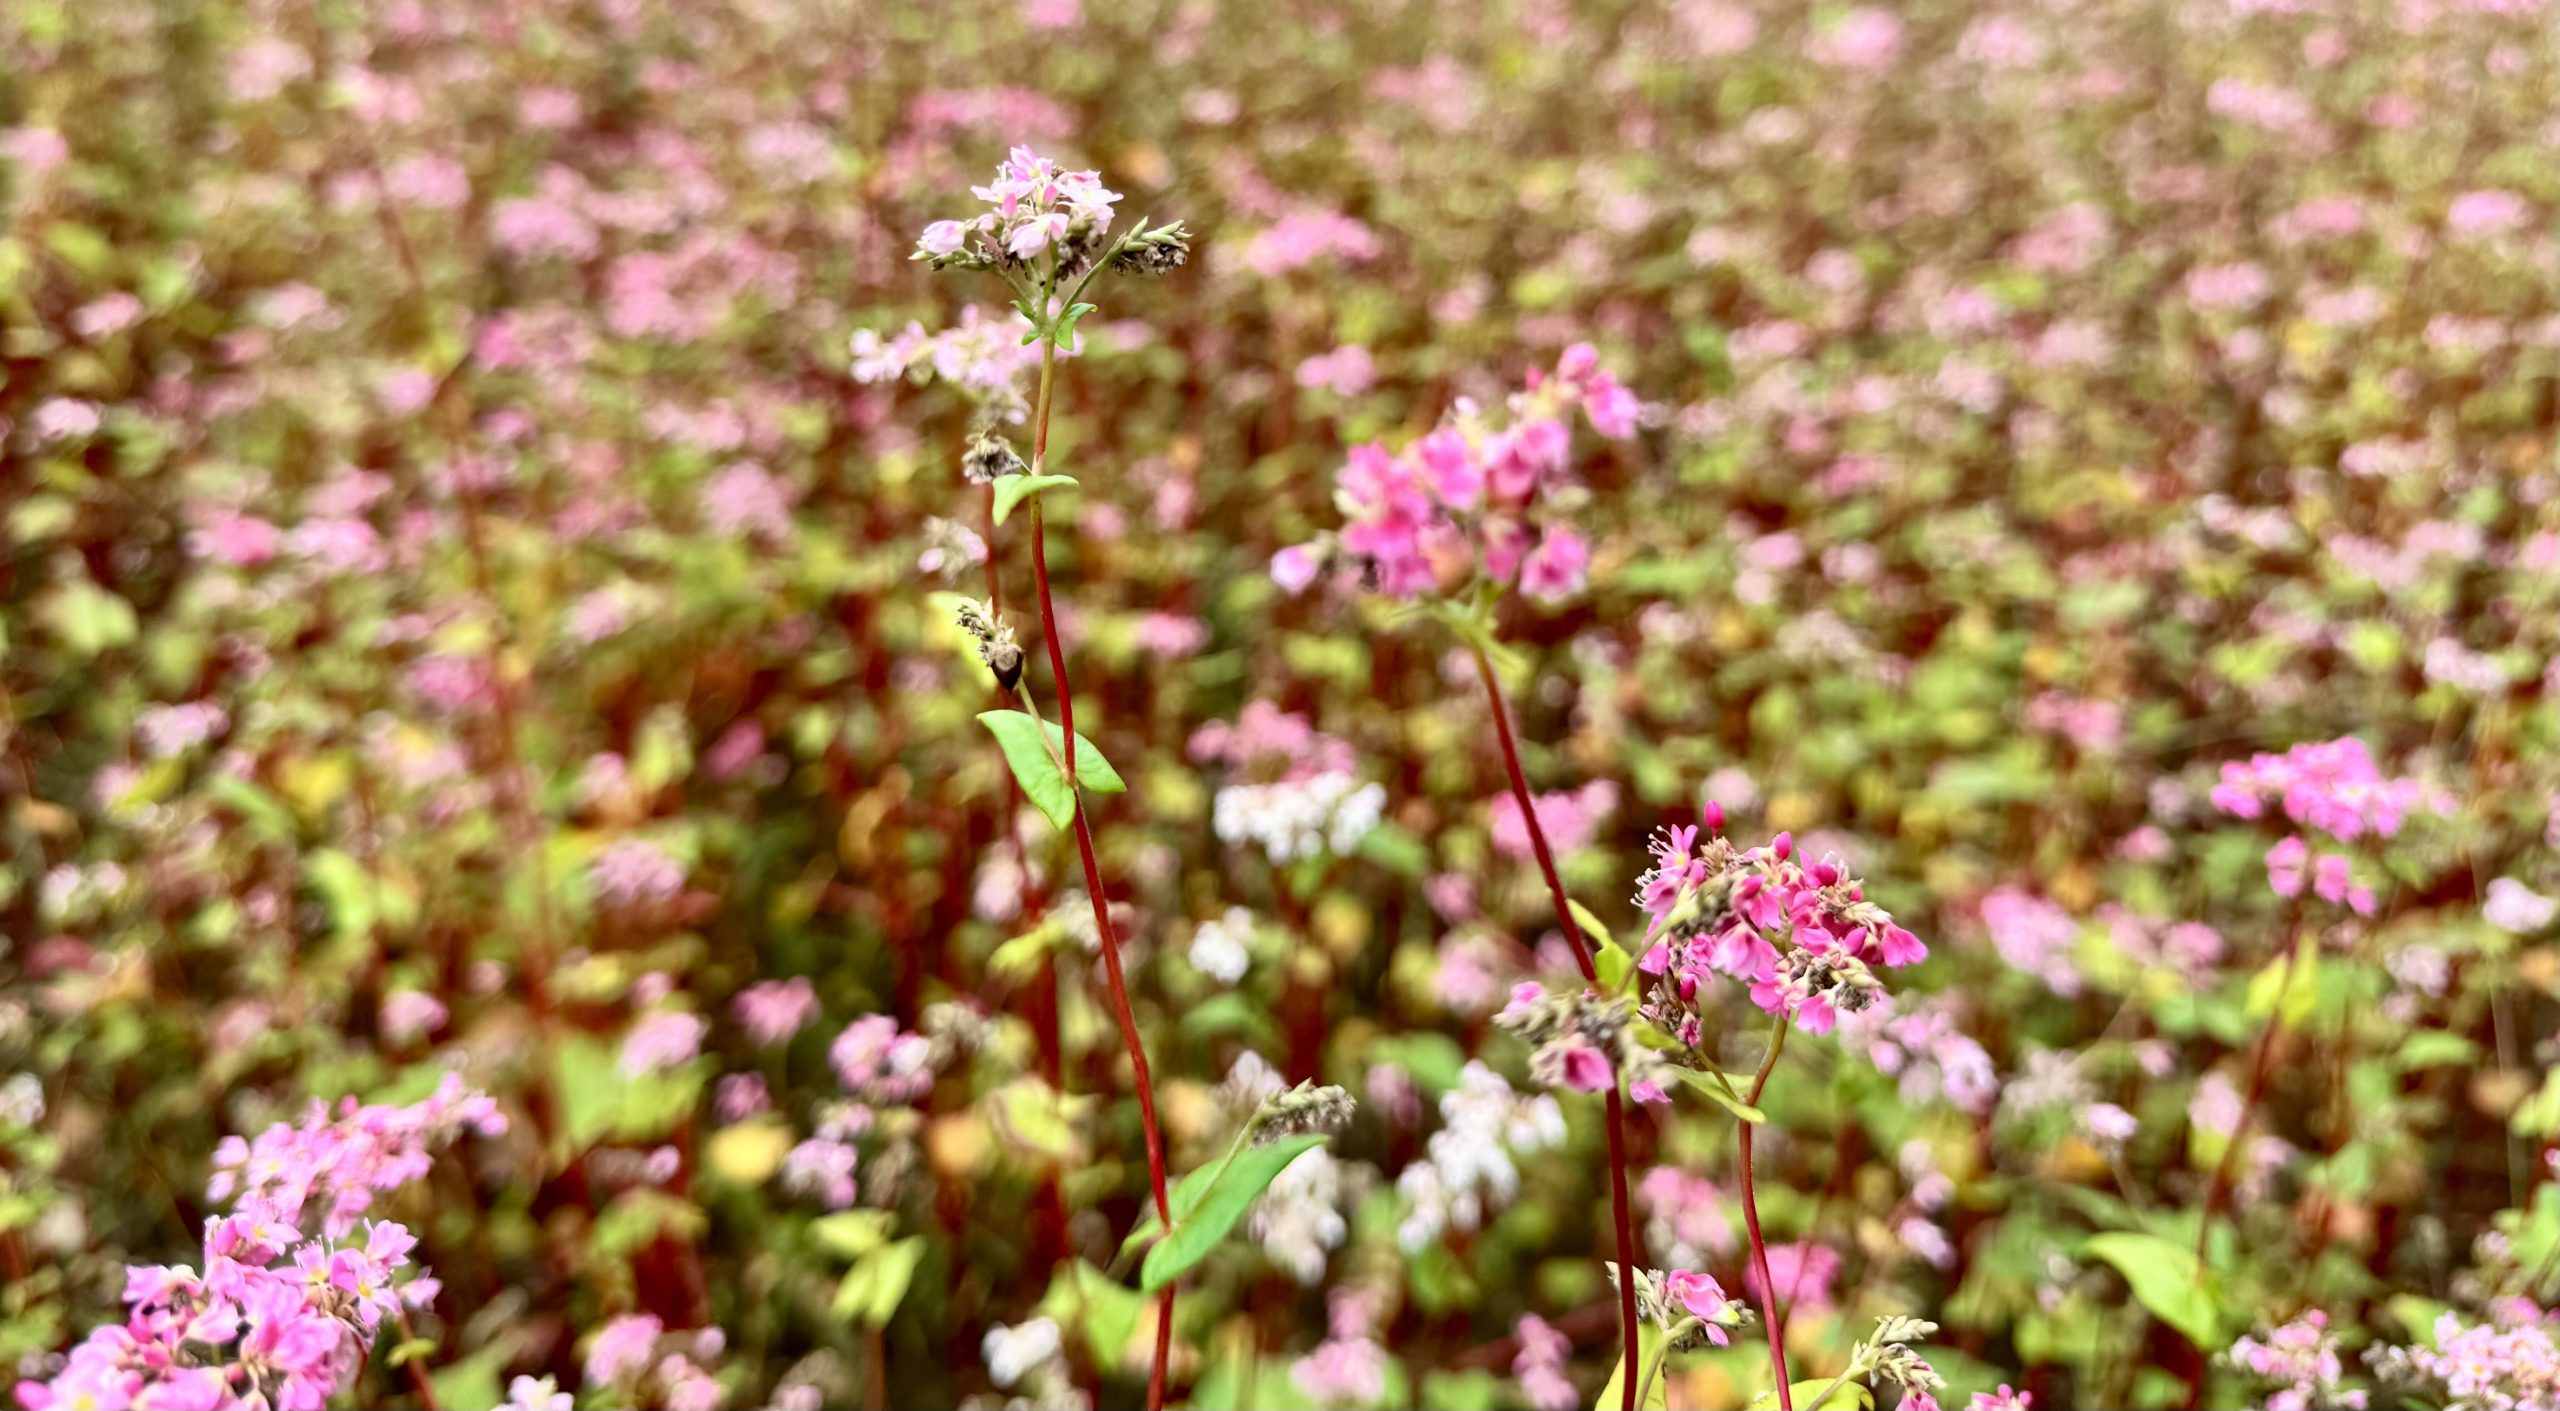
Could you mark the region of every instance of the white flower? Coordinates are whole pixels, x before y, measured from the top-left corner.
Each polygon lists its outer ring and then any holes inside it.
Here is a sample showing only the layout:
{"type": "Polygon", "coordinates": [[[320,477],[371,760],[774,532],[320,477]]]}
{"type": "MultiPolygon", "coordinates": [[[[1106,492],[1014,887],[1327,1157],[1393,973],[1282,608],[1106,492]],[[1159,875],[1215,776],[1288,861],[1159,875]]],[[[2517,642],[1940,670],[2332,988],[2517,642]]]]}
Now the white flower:
{"type": "Polygon", "coordinates": [[[1062,1342],[1059,1326],[1052,1319],[1041,1317],[1011,1327],[1001,1324],[993,1325],[983,1338],[982,1349],[990,1379],[1000,1388],[1010,1388],[1031,1371],[1061,1356],[1062,1342]]]}
{"type": "Polygon", "coordinates": [[[1192,965],[1203,973],[1225,984],[1234,984],[1246,974],[1252,960],[1247,946],[1253,932],[1253,916],[1244,907],[1231,908],[1220,918],[1201,923],[1195,930],[1188,955],[1192,965]]]}
{"type": "Polygon", "coordinates": [[[2511,933],[2522,935],[2539,931],[2549,926],[2560,913],[2560,902],[2537,893],[2514,879],[2502,877],[2491,882],[2488,888],[2482,914],[2489,923],[2511,933]]]}
{"type": "Polygon", "coordinates": [[[1339,1210],[1343,1185],[1340,1165],[1322,1146],[1308,1149],[1285,1168],[1255,1205],[1248,1232],[1273,1264],[1289,1272],[1301,1285],[1312,1286],[1322,1282],[1329,1252],[1341,1247],[1348,1234],[1348,1222],[1339,1210]]]}

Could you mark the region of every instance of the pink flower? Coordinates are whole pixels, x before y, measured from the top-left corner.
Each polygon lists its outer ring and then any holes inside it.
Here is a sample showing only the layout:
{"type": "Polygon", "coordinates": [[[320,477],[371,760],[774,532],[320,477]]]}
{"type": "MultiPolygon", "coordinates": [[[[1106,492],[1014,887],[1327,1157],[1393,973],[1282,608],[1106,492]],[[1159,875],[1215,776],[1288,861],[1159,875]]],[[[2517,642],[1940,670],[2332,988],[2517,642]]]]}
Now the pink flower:
{"type": "Polygon", "coordinates": [[[818,1015],[819,1004],[810,980],[804,976],[756,983],[740,993],[733,1002],[733,1011],[753,1042],[763,1047],[787,1041],[818,1015]]]}
{"type": "Polygon", "coordinates": [[[1737,1319],[1736,1311],[1717,1280],[1706,1274],[1685,1269],[1666,1274],[1661,1287],[1665,1296],[1702,1322],[1705,1335],[1717,1346],[1726,1346],[1729,1340],[1724,1327],[1737,1319]]]}
{"type": "Polygon", "coordinates": [[[1272,580],[1286,593],[1295,597],[1312,584],[1320,572],[1321,564],[1314,552],[1308,546],[1298,545],[1282,549],[1272,559],[1270,569],[1272,580]]]}
{"type": "Polygon", "coordinates": [[[587,1353],[584,1368],[585,1381],[595,1387],[611,1386],[636,1375],[648,1367],[664,1325],[656,1316],[641,1314],[614,1318],[597,1333],[587,1353]]]}
{"type": "Polygon", "coordinates": [[[1520,582],[1524,593],[1545,603],[1560,601],[1579,591],[1583,586],[1589,563],[1588,549],[1578,534],[1567,527],[1550,526],[1523,562],[1520,582]]]}

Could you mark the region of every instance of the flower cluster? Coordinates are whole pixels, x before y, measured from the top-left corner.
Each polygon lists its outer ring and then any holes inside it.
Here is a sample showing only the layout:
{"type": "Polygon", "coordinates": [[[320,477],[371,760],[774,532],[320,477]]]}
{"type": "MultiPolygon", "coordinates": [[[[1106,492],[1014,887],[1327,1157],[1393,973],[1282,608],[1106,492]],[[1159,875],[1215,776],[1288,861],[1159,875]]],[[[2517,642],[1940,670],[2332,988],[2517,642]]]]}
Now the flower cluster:
{"type": "Polygon", "coordinates": [[[433,1096],[407,1107],[346,1105],[334,1118],[321,1108],[302,1124],[278,1124],[248,1141],[229,1139],[218,1152],[209,1198],[236,1201],[236,1212],[208,1220],[201,1268],[134,1265],[126,1271],[126,1321],[94,1329],[50,1378],[19,1384],[15,1397],[24,1411],[193,1410],[238,1406],[317,1411],[351,1382],[385,1321],[433,1300],[438,1286],[433,1278],[400,1279],[417,1239],[396,1222],[358,1222],[377,1196],[425,1176],[434,1149],[466,1132],[497,1136],[506,1125],[491,1100],[449,1077],[433,1096]]]}
{"type": "Polygon", "coordinates": [[[458,1075],[448,1073],[428,1097],[408,1106],[359,1105],[348,1099],[335,1112],[316,1102],[303,1123],[273,1125],[252,1138],[229,1137],[215,1147],[207,1198],[257,1208],[282,1224],[301,1227],[309,1220],[327,1238],[344,1238],[371,1209],[377,1196],[422,1178],[431,1167],[433,1151],[467,1134],[493,1138],[507,1131],[507,1119],[488,1095],[466,1089],[458,1075]]]}
{"type": "MultiPolygon", "coordinates": [[[[1753,1312],[1728,1296],[1713,1276],[1690,1270],[1658,1271],[1639,1268],[1634,1271],[1636,1302],[1639,1319],[1662,1328],[1674,1352],[1708,1345],[1729,1346],[1731,1331],[1753,1320],[1753,1312]]],[[[1614,1260],[1607,1265],[1614,1285],[1622,1272],[1614,1260]]]]}
{"type": "MultiPolygon", "coordinates": [[[[2450,803],[2415,778],[2383,776],[2362,740],[2350,736],[2226,763],[2210,796],[2216,808],[2243,819],[2260,819],[2273,798],[2293,824],[2344,843],[2396,836],[2408,815],[2421,810],[2449,811],[2450,803]]],[[[2293,833],[2271,847],[2265,858],[2270,889],[2283,898],[2299,898],[2307,887],[2324,901],[2346,904],[2359,915],[2371,916],[2378,906],[2372,889],[2354,881],[2352,860],[2343,853],[2315,854],[2303,835],[2293,833]]]]}
{"type": "MultiPolygon", "coordinates": [[[[910,322],[901,332],[886,338],[871,329],[858,330],[850,336],[851,376],[862,384],[937,380],[956,387],[988,413],[1006,420],[1018,420],[1030,411],[1021,387],[1028,373],[1039,364],[1040,349],[1024,337],[1032,325],[1017,310],[1009,317],[995,317],[973,304],[962,308],[958,324],[929,333],[920,322],[910,322]]],[[[1061,355],[1073,355],[1073,345],[1058,349],[1061,355]]]]}
{"type": "Polygon", "coordinates": [[[1892,1385],[1904,1394],[1900,1405],[1913,1411],[1936,1411],[1935,1392],[1946,1383],[1913,1344],[1931,1338],[1939,1329],[1934,1322],[1902,1315],[1880,1317],[1871,1337],[1854,1345],[1848,1364],[1838,1376],[1840,1381],[1866,1381],[1872,1386],[1892,1385]]]}
{"type": "Polygon", "coordinates": [[[1509,1004],[1494,1017],[1497,1025],[1533,1045],[1530,1075],[1543,1085],[1583,1092],[1606,1092],[1624,1078],[1628,1093],[1638,1101],[1660,1103],[1669,1101],[1664,1085],[1670,1066],[1641,1042],[1633,1003],[1622,996],[1606,996],[1587,990],[1550,993],[1534,981],[1515,985],[1509,1004]]]}
{"type": "Polygon", "coordinates": [[[1444,1126],[1429,1139],[1426,1159],[1406,1166],[1396,1184],[1408,1210],[1398,1225],[1398,1242],[1407,1251],[1419,1251],[1448,1229],[1472,1231],[1480,1224],[1489,1199],[1495,1206],[1509,1201],[1519,1189],[1519,1172],[1513,1158],[1562,1145],[1566,1136],[1562,1112],[1552,1095],[1521,1096],[1496,1071],[1473,1059],[1462,1069],[1457,1085],[1438,1100],[1444,1126]]]}
{"type": "Polygon", "coordinates": [[[2266,1397],[2266,1411],[2362,1411],[2368,1400],[2368,1392],[2341,1387],[2343,1364],[2336,1336],[2329,1331],[2327,1314],[2315,1309],[2258,1337],[2243,1336],[2225,1354],[2230,1363],[2254,1377],[2281,1385],[2266,1397]]]}
{"type": "Polygon", "coordinates": [[[1522,1317],[1515,1332],[1521,1348],[1513,1360],[1512,1371],[1521,1391],[1536,1411],[1570,1411],[1581,1404],[1577,1391],[1566,1375],[1572,1352],[1571,1339],[1534,1314],[1522,1317]]]}
{"type": "Polygon", "coordinates": [[[820,1105],[815,1133],[785,1153],[780,1176],[785,1189],[817,1198],[832,1211],[853,1206],[860,1192],[858,1140],[878,1126],[882,1110],[912,1104],[931,1090],[939,1045],[925,1034],[902,1030],[895,1018],[873,1014],[853,1021],[830,1043],[829,1062],[848,1098],[820,1105]]]}
{"type": "Polygon", "coordinates": [[[671,1411],[718,1411],[724,1395],[719,1384],[702,1364],[716,1362],[725,1348],[725,1334],[716,1328],[669,1333],[656,1315],[638,1314],[614,1318],[596,1333],[589,1345],[582,1371],[588,1387],[611,1390],[616,1404],[657,1404],[671,1411]]]}
{"type": "Polygon", "coordinates": [[[2467,1325],[2452,1312],[2441,1315],[2434,1326],[2434,1346],[2394,1347],[2372,1356],[2375,1373],[2391,1384],[2421,1387],[2440,1397],[2444,1411],[2553,1411],[2560,1406],[2560,1341],[2555,1341],[2553,1315],[2528,1300],[2512,1299],[2499,1302],[2490,1320],[2467,1325]]]}
{"type": "Polygon", "coordinates": [[[1121,195],[1102,186],[1097,171],[1067,172],[1027,147],[1013,147],[990,185],[972,187],[972,193],[989,208],[968,220],[941,220],[928,226],[919,240],[914,258],[931,261],[936,268],[1017,268],[1053,252],[1062,268],[1081,269],[1100,253],[1121,195]]]}
{"type": "Polygon", "coordinates": [[[1509,419],[1499,425],[1471,402],[1461,401],[1447,422],[1395,454],[1376,442],[1355,447],[1337,478],[1336,501],[1349,523],[1334,537],[1285,549],[1272,565],[1274,579],[1294,593],[1311,583],[1329,554],[1357,563],[1376,590],[1400,600],[1459,589],[1478,576],[1545,601],[1559,601],[1582,589],[1589,565],[1589,547],[1572,527],[1550,516],[1559,494],[1571,484],[1572,414],[1576,407],[1597,433],[1612,440],[1633,436],[1639,408],[1632,394],[1599,364],[1593,347],[1578,343],[1565,351],[1552,375],[1533,371],[1524,389],[1509,400],[1509,419]]]}
{"type": "Polygon", "coordinates": [[[2299,745],[2281,754],[2261,753],[2244,762],[2226,762],[2210,797],[2215,807],[2243,819],[2261,818],[2271,798],[2290,821],[2347,843],[2365,836],[2395,837],[2407,816],[2422,810],[2441,811],[2445,802],[2416,778],[2383,776],[2363,740],[2350,736],[2329,741],[2299,745]]]}
{"type": "Polygon", "coordinates": [[[1871,966],[1901,967],[1927,958],[1924,943],[1864,896],[1863,886],[1835,855],[1807,865],[1797,858],[1791,835],[1782,833],[1768,846],[1741,850],[1718,834],[1700,845],[1696,827],[1681,827],[1654,841],[1655,865],[1640,879],[1638,897],[1656,939],[1638,963],[1651,981],[1644,1016],[1693,1048],[1704,1036],[1697,998],[1720,975],[1748,983],[1752,1003],[1813,1033],[1829,1032],[1839,1015],[1874,1006],[1884,990],[1871,966]]]}

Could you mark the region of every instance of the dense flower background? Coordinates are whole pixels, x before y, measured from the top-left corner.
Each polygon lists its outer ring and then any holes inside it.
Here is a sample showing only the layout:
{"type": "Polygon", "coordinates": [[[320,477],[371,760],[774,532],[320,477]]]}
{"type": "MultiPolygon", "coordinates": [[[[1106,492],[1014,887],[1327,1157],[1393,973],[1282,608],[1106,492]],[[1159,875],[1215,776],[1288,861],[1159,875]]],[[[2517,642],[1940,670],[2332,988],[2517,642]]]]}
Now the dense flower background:
{"type": "Polygon", "coordinates": [[[1788,3],[615,0],[12,0],[0,33],[0,1369],[25,1407],[1137,1405],[1156,1363],[1158,1243],[1148,1161],[1270,1183],[1179,1269],[1168,1398],[1196,1406],[1621,1406],[1617,1215],[1629,1220],[1653,1406],[1775,1405],[1774,1327],[1805,1411],[1825,1406],[2560,1408],[2560,470],[2560,58],[2535,0],[2081,0],[1788,3]],[[1080,780],[1105,902],[990,725],[1007,663],[1053,712],[1052,645],[1073,660],[1080,780]],[[1046,381],[997,270],[1067,267],[1142,217],[1188,228],[1114,261],[1046,381]],[[1045,468],[1075,477],[997,524],[986,478],[1045,468]],[[1154,1079],[1140,1112],[1111,956],[1154,1079]],[[1029,605],[1039,514],[1058,640],[1029,605]]]}

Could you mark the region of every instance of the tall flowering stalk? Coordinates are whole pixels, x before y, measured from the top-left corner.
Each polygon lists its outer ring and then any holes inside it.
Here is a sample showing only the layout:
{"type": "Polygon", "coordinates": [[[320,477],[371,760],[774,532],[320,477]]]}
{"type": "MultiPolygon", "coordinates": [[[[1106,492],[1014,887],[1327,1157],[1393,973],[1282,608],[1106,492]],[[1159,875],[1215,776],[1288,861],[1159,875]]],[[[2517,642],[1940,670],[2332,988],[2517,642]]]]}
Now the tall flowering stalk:
{"type": "MultiPolygon", "coordinates": [[[[1284,550],[1272,561],[1273,578],[1292,593],[1310,586],[1331,561],[1356,567],[1363,585],[1398,601],[1424,603],[1468,644],[1487,697],[1512,792],[1560,930],[1588,987],[1601,985],[1594,955],[1559,872],[1528,784],[1495,666],[1493,607],[1513,587],[1540,601],[1559,601],[1581,590],[1588,572],[1588,546],[1560,511],[1571,480],[1572,420],[1577,409],[1597,433],[1614,440],[1632,436],[1640,407],[1632,393],[1601,367],[1590,344],[1566,349],[1553,372],[1533,371],[1500,420],[1464,399],[1443,424],[1396,454],[1376,443],[1355,447],[1338,478],[1336,498],[1349,520],[1336,535],[1284,550]]],[[[1637,1269],[1627,1165],[1623,1087],[1612,1069],[1585,1062],[1567,1076],[1569,1087],[1604,1090],[1616,1268],[1637,1269]]],[[[1618,1278],[1625,1411],[1636,1406],[1641,1316],[1635,1280],[1618,1278]]]]}
{"type": "Polygon", "coordinates": [[[1926,945],[1865,897],[1863,885],[1836,856],[1806,864],[1785,832],[1766,846],[1742,849],[1718,834],[1721,813],[1710,806],[1704,843],[1695,828],[1675,829],[1654,844],[1655,864],[1639,881],[1638,898],[1648,917],[1648,943],[1630,978],[1640,996],[1637,1013],[1684,1079],[1733,1111],[1738,1120],[1740,1195],[1749,1243],[1752,1279],[1761,1303],[1779,1407],[1793,1411],[1783,1319],[1755,1197],[1754,1143],[1759,1107],[1792,1030],[1827,1034],[1841,1014],[1866,1010],[1884,998],[1877,967],[1895,968],[1926,959],[1926,945]],[[1714,1067],[1702,1047],[1708,1040],[1704,1002],[1721,979],[1747,985],[1750,1002],[1775,1020],[1763,1058],[1745,1093],[1714,1067]]]}
{"type": "MultiPolygon", "coordinates": [[[[1028,326],[1021,345],[1039,347],[1038,379],[1031,407],[1033,449],[1028,468],[994,425],[981,425],[973,439],[967,462],[972,473],[991,482],[991,528],[1027,499],[1030,550],[1042,638],[1057,693],[1060,724],[1049,727],[1022,677],[1022,652],[993,609],[966,608],[961,619],[1000,686],[1019,693],[1024,712],[989,712],[980,719],[996,734],[1023,789],[1052,821],[1073,833],[1122,1038],[1133,1069],[1156,1218],[1166,1230],[1175,1225],[1149,1063],[1133,1011],[1083,793],[1125,788],[1110,766],[1076,734],[1073,695],[1047,562],[1042,493],[1074,482],[1049,470],[1049,442],[1058,358],[1075,346],[1077,322],[1094,308],[1080,298],[1101,273],[1164,274],[1187,258],[1188,235],[1179,223],[1151,227],[1144,219],[1115,236],[1113,226],[1118,194],[1103,187],[1095,171],[1069,172],[1026,148],[1016,147],[989,185],[972,188],[989,209],[967,221],[939,220],[924,230],[915,256],[937,268],[993,272],[1015,293],[1014,306],[1028,326]]],[[[1176,1286],[1168,1281],[1161,1290],[1147,1403],[1151,1410],[1164,1405],[1176,1286]]]]}

